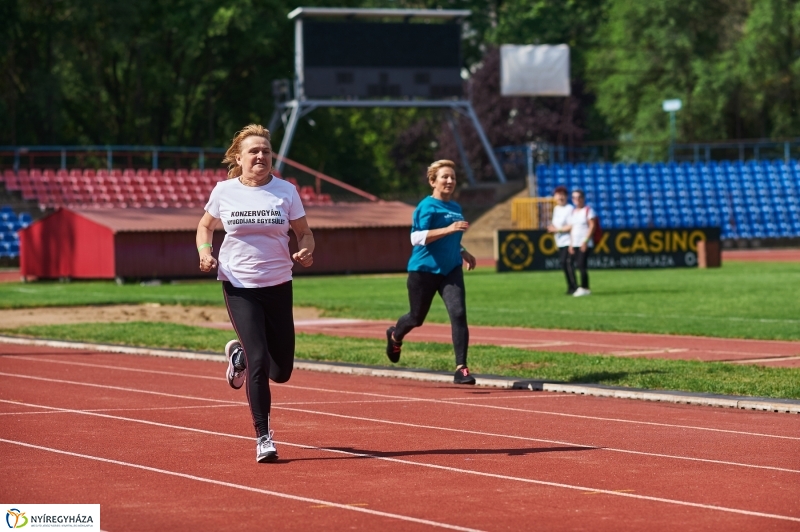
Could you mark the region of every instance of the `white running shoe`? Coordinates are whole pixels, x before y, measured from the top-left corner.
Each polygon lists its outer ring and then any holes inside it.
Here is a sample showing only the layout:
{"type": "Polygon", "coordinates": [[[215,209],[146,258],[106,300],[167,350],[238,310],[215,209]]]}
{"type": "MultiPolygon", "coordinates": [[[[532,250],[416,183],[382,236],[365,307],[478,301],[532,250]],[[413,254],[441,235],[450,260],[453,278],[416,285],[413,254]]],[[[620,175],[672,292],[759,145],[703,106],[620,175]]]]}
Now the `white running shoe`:
{"type": "Polygon", "coordinates": [[[268,434],[257,439],[257,462],[261,463],[270,462],[275,462],[278,458],[278,453],[273,441],[272,440],[273,432],[271,429],[268,434]]]}
{"type": "Polygon", "coordinates": [[[592,294],[590,290],[580,287],[574,292],[573,296],[576,297],[580,297],[592,294]]]}
{"type": "Polygon", "coordinates": [[[238,340],[230,340],[225,347],[225,353],[228,364],[226,375],[226,379],[231,387],[235,389],[240,389],[245,381],[246,373],[246,363],[242,364],[241,362],[245,361],[243,349],[238,340]]]}

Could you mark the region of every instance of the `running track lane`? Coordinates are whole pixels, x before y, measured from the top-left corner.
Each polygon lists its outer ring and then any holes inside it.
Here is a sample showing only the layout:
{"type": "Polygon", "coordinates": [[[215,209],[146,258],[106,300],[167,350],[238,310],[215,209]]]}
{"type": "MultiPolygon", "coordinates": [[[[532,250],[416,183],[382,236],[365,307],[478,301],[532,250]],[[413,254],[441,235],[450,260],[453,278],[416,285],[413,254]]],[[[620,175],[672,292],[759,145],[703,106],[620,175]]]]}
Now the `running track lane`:
{"type": "Polygon", "coordinates": [[[245,394],[228,389],[222,378],[223,365],[218,363],[13,347],[17,355],[0,356],[0,437],[6,477],[20,480],[2,485],[2,499],[27,502],[101,502],[104,530],[140,530],[158,516],[159,525],[179,530],[217,527],[287,529],[297,528],[424,529],[446,526],[486,530],[517,529],[535,523],[544,529],[665,530],[681,526],[693,529],[798,529],[800,525],[800,417],[787,415],[517,391],[493,391],[377,378],[297,372],[288,385],[274,386],[274,426],[282,460],[276,465],[256,465],[245,394]]]}
{"type": "MultiPolygon", "coordinates": [[[[470,325],[470,343],[496,345],[546,351],[592,354],[604,354],[617,356],[729,362],[788,367],[800,367],[800,342],[732,339],[655,334],[557,330],[478,326],[470,325]]],[[[359,337],[385,340],[385,331],[394,322],[382,321],[323,319],[297,321],[296,328],[297,332],[345,337],[359,337]]],[[[411,341],[423,341],[445,343],[453,343],[450,324],[425,323],[405,337],[411,341]]],[[[217,323],[209,326],[220,328],[230,328],[230,324],[217,323]]],[[[800,327],[800,320],[793,319],[800,327]]]]}

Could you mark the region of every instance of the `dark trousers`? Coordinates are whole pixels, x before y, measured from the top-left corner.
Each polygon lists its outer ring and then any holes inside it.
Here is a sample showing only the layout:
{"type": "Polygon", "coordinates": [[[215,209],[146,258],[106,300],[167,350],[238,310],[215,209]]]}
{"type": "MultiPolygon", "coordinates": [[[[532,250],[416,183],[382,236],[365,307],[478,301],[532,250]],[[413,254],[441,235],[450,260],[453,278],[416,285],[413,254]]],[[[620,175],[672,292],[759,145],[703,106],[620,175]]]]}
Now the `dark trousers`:
{"type": "Polygon", "coordinates": [[[223,281],[223,292],[230,319],[245,353],[247,364],[247,375],[245,387],[257,437],[269,434],[269,417],[271,405],[269,378],[278,383],[288,382],[292,372],[294,359],[295,344],[292,285],[291,281],[275,286],[259,288],[236,288],[229,282],[223,281]]]}
{"type": "Polygon", "coordinates": [[[588,262],[588,257],[592,252],[593,248],[588,246],[585,252],[581,251],[580,247],[574,247],[574,256],[573,254],[576,269],[580,272],[581,280],[581,287],[585,289],[589,289],[589,280],[587,264],[588,262]]]}
{"type": "Polygon", "coordinates": [[[577,283],[574,268],[573,256],[569,254],[569,246],[558,247],[560,263],[567,282],[569,292],[574,292],[577,288],[577,283]]]}
{"type": "Polygon", "coordinates": [[[414,328],[421,326],[428,313],[434,297],[437,291],[442,298],[450,318],[456,365],[466,366],[469,337],[467,322],[465,299],[465,289],[463,277],[463,268],[459,266],[446,275],[435,274],[428,272],[409,272],[407,283],[410,307],[410,311],[398,320],[394,334],[394,338],[399,341],[414,328]]]}

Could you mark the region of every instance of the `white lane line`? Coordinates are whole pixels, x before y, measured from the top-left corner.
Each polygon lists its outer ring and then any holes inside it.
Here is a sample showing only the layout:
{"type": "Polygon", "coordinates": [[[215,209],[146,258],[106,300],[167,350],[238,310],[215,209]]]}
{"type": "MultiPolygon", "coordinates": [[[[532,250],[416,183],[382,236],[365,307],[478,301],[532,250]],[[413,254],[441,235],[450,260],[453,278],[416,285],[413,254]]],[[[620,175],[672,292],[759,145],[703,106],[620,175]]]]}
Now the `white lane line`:
{"type": "Polygon", "coordinates": [[[327,506],[392,519],[435,527],[466,532],[480,532],[479,530],[408,516],[364,508],[285,493],[212,479],[138,464],[78,453],[11,440],[0,438],[0,442],[48,452],[132,468],[155,473],[182,478],[209,484],[262,494],[284,499],[327,506]]]}
{"type": "MultiPolygon", "coordinates": [[[[167,411],[191,409],[222,408],[239,407],[247,403],[240,404],[206,405],[185,406],[167,407],[135,408],[117,408],[95,409],[85,409],[84,412],[128,412],[151,411],[167,411]]],[[[63,412],[57,411],[48,412],[30,411],[25,412],[6,412],[0,413],[0,416],[26,415],[35,414],[57,414],[63,412]]],[[[1,399],[0,402],[6,402],[1,399]]]]}
{"type": "MultiPolygon", "coordinates": [[[[634,455],[699,462],[740,467],[770,470],[793,473],[800,473],[800,470],[791,469],[774,466],[767,466],[727,461],[640,451],[576,443],[564,441],[513,435],[443,427],[355,416],[273,405],[274,409],[284,410],[345,419],[402,426],[421,429],[460,433],[517,440],[560,445],[574,447],[582,447],[590,449],[634,455]]],[[[0,403],[25,404],[13,401],[0,399],[0,403]]],[[[152,392],[129,389],[127,391],[139,392],[147,394],[152,392]]],[[[228,404],[230,401],[220,401],[228,404]]],[[[58,409],[54,407],[41,407],[48,408],[58,409]]],[[[211,402],[215,399],[206,399],[211,402]]],[[[71,382],[71,384],[82,384],[71,382]]]]}
{"type": "Polygon", "coordinates": [[[23,360],[37,362],[44,362],[58,364],[97,368],[106,369],[163,375],[173,377],[188,377],[220,381],[226,380],[222,377],[216,377],[201,375],[189,375],[166,371],[152,370],[111,365],[97,364],[60,360],[52,358],[36,357],[31,357],[19,355],[2,355],[0,358],[5,358],[11,360],[23,360]]]}
{"type": "MultiPolygon", "coordinates": [[[[461,406],[473,406],[479,408],[501,409],[520,412],[601,421],[606,421],[664,427],[698,430],[752,436],[794,440],[800,441],[800,437],[796,437],[743,431],[686,425],[663,423],[585,415],[507,407],[503,407],[495,405],[473,404],[461,404],[440,399],[418,398],[419,401],[436,403],[457,404],[461,406]]],[[[343,394],[352,394],[393,398],[400,398],[405,397],[385,394],[330,389],[283,384],[278,384],[275,386],[311,391],[318,391],[343,394]]]]}
{"type": "MultiPolygon", "coordinates": [[[[191,409],[220,408],[225,408],[247,406],[246,402],[227,404],[217,405],[202,405],[186,406],[164,407],[140,408],[113,408],[85,409],[82,411],[91,412],[126,412],[149,411],[167,411],[191,409]]],[[[272,407],[291,405],[316,405],[339,404],[348,404],[393,403],[410,402],[399,400],[377,400],[375,401],[341,401],[319,402],[280,402],[272,403],[272,407]]],[[[59,412],[0,412],[0,416],[36,414],[40,415],[57,413],[59,412]]]]}
{"type": "Polygon", "coordinates": [[[426,425],[340,414],[286,407],[274,407],[277,409],[354,420],[434,430],[511,439],[546,443],[604,451],[661,458],[691,461],[751,468],[771,470],[792,473],[800,473],[800,470],[791,469],[772,466],[766,466],[726,461],[639,451],[601,446],[589,445],[563,441],[534,438],[504,434],[426,425]]]}
{"type": "MultiPolygon", "coordinates": [[[[511,407],[498,407],[491,405],[474,404],[465,406],[474,406],[478,408],[503,408],[508,410],[541,415],[547,415],[581,419],[645,425],[652,426],[697,430],[760,437],[795,440],[800,441],[800,437],[796,437],[744,431],[687,425],[652,422],[638,420],[603,417],[547,411],[523,409],[515,409],[511,407]]],[[[318,391],[341,394],[360,395],[393,399],[413,400],[440,403],[447,402],[441,399],[415,398],[377,393],[361,392],[284,384],[272,384],[276,386],[308,391],[318,391]]],[[[153,370],[144,370],[129,368],[62,361],[57,362],[64,364],[72,364],[118,370],[135,371],[168,375],[172,377],[177,375],[173,372],[164,372],[153,370]]],[[[41,362],[41,358],[13,356],[8,356],[9,359],[23,359],[41,362]]],[[[204,376],[183,374],[179,376],[218,380],[217,378],[204,376]]],[[[579,397],[576,395],[568,395],[564,397],[579,397]]]]}
{"type": "Polygon", "coordinates": [[[208,398],[175,394],[114,386],[72,381],[25,375],[12,374],[0,372],[0,376],[4,376],[16,378],[35,380],[47,382],[84,386],[96,388],[107,389],[137,393],[141,393],[160,396],[184,399],[231,404],[247,404],[240,401],[234,401],[208,398]]]}
{"type": "MultiPolygon", "coordinates": [[[[589,491],[611,495],[692,507],[715,510],[746,515],[773,518],[800,522],[800,518],[705,504],[630,493],[622,491],[592,488],[588,487],[492,473],[477,471],[376,455],[308,445],[292,443],[284,441],[275,441],[279,444],[309,450],[315,450],[357,457],[374,459],[409,465],[458,473],[547,486],[584,491],[589,491]]],[[[195,428],[161,423],[138,419],[121,417],[69,409],[9,401],[1,401],[46,409],[62,410],[73,413],[144,424],[158,427],[182,430],[210,435],[240,439],[254,440],[249,437],[195,428]]]]}

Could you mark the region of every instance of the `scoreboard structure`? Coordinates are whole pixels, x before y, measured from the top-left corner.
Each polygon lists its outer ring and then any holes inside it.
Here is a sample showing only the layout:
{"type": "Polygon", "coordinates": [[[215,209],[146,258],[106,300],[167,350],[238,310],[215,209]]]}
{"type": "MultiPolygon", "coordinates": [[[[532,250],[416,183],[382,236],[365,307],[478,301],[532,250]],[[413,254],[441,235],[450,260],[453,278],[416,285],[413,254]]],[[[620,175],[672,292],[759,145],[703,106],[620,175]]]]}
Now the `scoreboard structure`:
{"type": "Polygon", "coordinates": [[[442,108],[449,112],[448,118],[469,181],[474,184],[474,176],[453,118],[454,112],[466,116],[476,130],[500,183],[507,181],[468,98],[463,98],[461,43],[462,21],[472,13],[466,10],[388,9],[299,7],[287,15],[295,24],[295,72],[291,90],[287,82],[274,81],[273,92],[276,98],[276,108],[269,125],[271,132],[281,121],[286,128],[276,163],[278,171],[282,166],[282,157],[288,154],[300,118],[320,107],[415,107],[442,108]]]}

